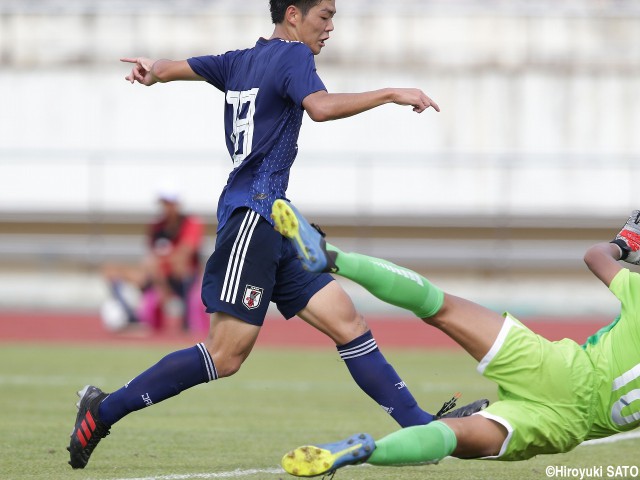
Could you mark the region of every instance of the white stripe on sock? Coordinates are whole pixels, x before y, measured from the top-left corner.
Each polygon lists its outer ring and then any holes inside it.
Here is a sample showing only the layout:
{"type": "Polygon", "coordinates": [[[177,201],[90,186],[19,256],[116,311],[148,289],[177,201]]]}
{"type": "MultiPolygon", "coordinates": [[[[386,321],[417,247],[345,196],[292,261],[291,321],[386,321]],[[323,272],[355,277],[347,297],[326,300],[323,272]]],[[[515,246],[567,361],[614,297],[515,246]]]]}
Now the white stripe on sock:
{"type": "Polygon", "coordinates": [[[342,359],[347,359],[354,358],[365,355],[373,351],[378,348],[375,340],[373,338],[361,344],[344,350],[340,350],[339,352],[342,359]]]}
{"type": "Polygon", "coordinates": [[[355,358],[363,356],[376,350],[377,346],[375,345],[373,346],[372,346],[366,350],[362,351],[361,353],[346,355],[340,355],[343,360],[355,358]]]}
{"type": "Polygon", "coordinates": [[[340,349],[340,352],[348,352],[361,348],[361,347],[370,343],[375,343],[375,339],[373,338],[372,338],[361,344],[345,349],[340,349]]]}
{"type": "Polygon", "coordinates": [[[205,365],[209,379],[209,381],[218,379],[218,377],[216,369],[212,359],[206,347],[202,342],[196,345],[200,350],[200,352],[205,362],[205,365]]]}

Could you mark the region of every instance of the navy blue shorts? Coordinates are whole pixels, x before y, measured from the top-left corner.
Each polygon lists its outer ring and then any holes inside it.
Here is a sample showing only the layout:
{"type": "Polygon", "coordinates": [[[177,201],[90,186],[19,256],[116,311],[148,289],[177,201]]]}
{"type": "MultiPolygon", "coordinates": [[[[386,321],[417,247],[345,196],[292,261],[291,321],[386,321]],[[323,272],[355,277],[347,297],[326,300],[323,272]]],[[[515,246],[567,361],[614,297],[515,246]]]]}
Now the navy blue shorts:
{"type": "Polygon", "coordinates": [[[218,233],[214,252],[207,262],[204,273],[202,289],[202,299],[208,313],[224,312],[251,324],[262,326],[270,301],[274,302],[284,317],[288,319],[294,316],[305,307],[312,296],[334,279],[328,274],[315,274],[304,270],[290,241],[281,236],[268,221],[255,212],[247,208],[241,208],[236,210],[218,233]]]}

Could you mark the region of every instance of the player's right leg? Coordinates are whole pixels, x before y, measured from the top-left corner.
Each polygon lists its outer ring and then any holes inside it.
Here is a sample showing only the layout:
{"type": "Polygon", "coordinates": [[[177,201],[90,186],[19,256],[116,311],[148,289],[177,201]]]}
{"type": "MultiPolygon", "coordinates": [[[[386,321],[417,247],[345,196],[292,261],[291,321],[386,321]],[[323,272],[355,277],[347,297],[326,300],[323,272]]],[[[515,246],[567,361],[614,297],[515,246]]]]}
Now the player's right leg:
{"type": "Polygon", "coordinates": [[[118,390],[96,401],[84,401],[85,394],[79,404],[79,414],[70,443],[71,466],[83,469],[101,436],[94,434],[95,443],[76,443],[78,430],[84,430],[82,420],[86,415],[84,410],[89,410],[94,421],[109,430],[112,425],[130,413],[155,404],[174,396],[193,386],[230,375],[236,372],[249,354],[257,338],[270,298],[275,275],[275,263],[260,235],[276,238],[271,248],[279,253],[282,241],[280,237],[265,220],[249,210],[238,210],[217,235],[216,250],[209,260],[204,277],[202,296],[212,317],[210,332],[206,342],[187,349],[176,351],[166,356],[118,390]],[[249,222],[254,222],[253,228],[246,228],[249,222]]]}
{"type": "Polygon", "coordinates": [[[310,445],[299,447],[287,453],[282,459],[281,463],[285,471],[295,476],[304,477],[312,477],[326,474],[348,465],[354,465],[365,462],[375,449],[375,442],[369,434],[360,433],[340,441],[326,444],[310,445]]]}
{"type": "Polygon", "coordinates": [[[89,386],[79,393],[78,412],[68,449],[70,453],[70,464],[75,469],[85,467],[98,442],[108,434],[111,426],[130,413],[156,404],[177,395],[183,391],[194,386],[231,375],[238,371],[241,365],[250,353],[259,333],[260,327],[235,318],[227,314],[219,313],[213,315],[210,333],[206,343],[201,343],[193,347],[171,353],[119,389],[108,395],[95,387],[89,386]]]}
{"type": "Polygon", "coordinates": [[[119,389],[107,395],[93,386],[79,393],[81,398],[78,404],[78,412],[68,448],[70,455],[70,463],[73,468],[84,468],[100,439],[107,435],[112,425],[130,413],[156,404],[174,396],[191,387],[217,379],[218,375],[211,356],[204,344],[200,343],[196,346],[171,353],[119,389]]]}
{"type": "MultiPolygon", "coordinates": [[[[356,465],[364,462],[378,466],[401,466],[433,464],[454,453],[457,447],[456,432],[441,420],[425,425],[408,427],[394,432],[375,442],[368,434],[356,434],[342,441],[328,444],[306,445],[288,452],[282,459],[282,467],[289,473],[295,476],[306,477],[322,475],[333,472],[337,469],[350,465],[356,465]]],[[[468,421],[472,418],[463,418],[460,422],[468,421]]],[[[482,421],[491,422],[482,417],[482,421]]]]}
{"type": "Polygon", "coordinates": [[[342,441],[324,444],[312,444],[299,447],[285,454],[281,462],[284,469],[291,475],[302,477],[325,475],[345,466],[366,463],[377,466],[402,466],[434,464],[448,456],[463,458],[478,458],[498,455],[507,437],[507,431],[499,423],[477,415],[453,420],[436,421],[429,424],[404,428],[375,441],[367,434],[355,434],[342,441]]]}

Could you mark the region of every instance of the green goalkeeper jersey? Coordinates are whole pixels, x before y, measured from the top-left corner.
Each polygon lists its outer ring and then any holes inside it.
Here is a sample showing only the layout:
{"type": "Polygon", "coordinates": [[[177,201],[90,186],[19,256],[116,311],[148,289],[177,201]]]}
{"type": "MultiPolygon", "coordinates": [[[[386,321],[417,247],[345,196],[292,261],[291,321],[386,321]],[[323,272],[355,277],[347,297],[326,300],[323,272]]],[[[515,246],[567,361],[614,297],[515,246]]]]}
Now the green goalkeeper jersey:
{"type": "Polygon", "coordinates": [[[583,347],[593,363],[600,387],[598,396],[599,408],[595,404],[593,425],[587,438],[591,439],[604,437],[614,433],[628,431],[640,426],[640,275],[623,268],[611,281],[610,290],[621,302],[621,313],[612,323],[589,338],[583,347]]]}
{"type": "Polygon", "coordinates": [[[502,460],[523,460],[539,454],[550,454],[570,451],[585,440],[600,438],[631,430],[640,425],[640,275],[623,268],[613,279],[610,288],[622,304],[621,314],[615,321],[589,338],[582,347],[572,340],[567,339],[551,342],[534,333],[508,314],[495,344],[478,365],[478,371],[498,384],[499,399],[479,414],[491,419],[504,426],[508,434],[499,454],[493,457],[502,460]]]}

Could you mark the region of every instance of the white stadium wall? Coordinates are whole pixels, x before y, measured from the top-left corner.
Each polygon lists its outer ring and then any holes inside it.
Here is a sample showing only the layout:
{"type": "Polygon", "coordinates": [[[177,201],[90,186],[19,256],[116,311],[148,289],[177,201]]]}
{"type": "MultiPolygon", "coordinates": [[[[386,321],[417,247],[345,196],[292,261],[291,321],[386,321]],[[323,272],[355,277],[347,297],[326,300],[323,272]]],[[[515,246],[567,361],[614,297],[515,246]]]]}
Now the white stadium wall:
{"type": "MultiPolygon", "coordinates": [[[[334,213],[337,209],[386,214],[398,211],[446,213],[465,209],[487,214],[509,212],[568,213],[580,205],[608,214],[636,202],[630,177],[636,177],[640,156],[640,10],[631,2],[551,2],[558,8],[543,10],[544,2],[524,2],[517,8],[506,8],[504,2],[491,2],[481,9],[478,2],[406,2],[406,8],[390,11],[380,2],[355,2],[339,6],[335,32],[316,62],[329,91],[355,91],[392,85],[421,87],[442,106],[441,114],[430,110],[418,117],[407,108],[387,106],[352,119],[318,125],[306,118],[290,188],[292,197],[303,207],[334,213]],[[320,203],[313,185],[332,185],[332,196],[320,203]]],[[[223,96],[209,85],[188,83],[145,87],[124,82],[127,66],[118,62],[119,56],[143,55],[179,58],[251,45],[257,37],[272,32],[264,2],[211,2],[195,1],[161,2],[61,2],[49,13],[37,2],[5,2],[0,31],[0,92],[0,203],[3,211],[117,209],[147,211],[155,188],[169,177],[183,185],[187,200],[198,210],[210,210],[228,173],[221,118],[223,96]]]]}

